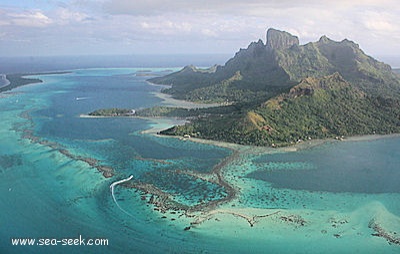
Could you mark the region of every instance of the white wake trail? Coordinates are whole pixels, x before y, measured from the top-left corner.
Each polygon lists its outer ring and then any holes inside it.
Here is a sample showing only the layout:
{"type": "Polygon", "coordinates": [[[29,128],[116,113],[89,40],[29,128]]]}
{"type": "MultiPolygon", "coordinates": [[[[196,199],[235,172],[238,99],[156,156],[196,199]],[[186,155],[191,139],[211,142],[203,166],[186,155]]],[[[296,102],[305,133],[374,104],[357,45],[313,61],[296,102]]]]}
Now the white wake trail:
{"type": "Polygon", "coordinates": [[[111,193],[112,196],[115,203],[121,211],[122,211],[128,215],[132,217],[134,217],[134,216],[122,208],[118,203],[115,197],[114,192],[114,187],[119,184],[129,181],[133,178],[133,175],[132,175],[127,178],[114,182],[110,185],[111,193]]]}

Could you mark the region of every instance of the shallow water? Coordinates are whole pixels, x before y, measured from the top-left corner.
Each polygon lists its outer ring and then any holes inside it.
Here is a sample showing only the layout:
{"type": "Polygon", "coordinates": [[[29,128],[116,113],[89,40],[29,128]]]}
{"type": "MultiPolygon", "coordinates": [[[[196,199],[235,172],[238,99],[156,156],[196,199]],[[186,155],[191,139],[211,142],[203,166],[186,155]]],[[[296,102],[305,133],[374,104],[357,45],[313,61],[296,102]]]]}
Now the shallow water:
{"type": "MultiPolygon", "coordinates": [[[[375,232],[368,226],[373,218],[383,225],[388,224],[392,233],[399,230],[400,196],[398,186],[400,138],[382,139],[358,142],[335,142],[297,152],[253,153],[251,149],[242,151],[222,168],[223,175],[237,190],[236,199],[220,206],[224,212],[214,214],[198,225],[191,225],[194,219],[185,217],[182,211],[157,212],[148,202],[152,195],[120,185],[115,186],[116,205],[111,195],[109,184],[132,175],[132,182],[149,184],[170,195],[172,200],[187,207],[226,198],[228,194],[224,187],[216,184],[211,173],[214,167],[233,154],[231,150],[219,147],[171,138],[166,138],[140,133],[156,125],[154,121],[132,118],[82,118],[78,116],[99,108],[123,107],[136,109],[164,103],[153,93],[159,91],[160,87],[148,85],[144,76],[134,74],[144,69],[97,69],[77,70],[67,74],[39,76],[45,83],[25,86],[3,94],[0,100],[1,111],[0,146],[0,253],[124,253],[128,252],[149,253],[263,253],[267,250],[274,253],[377,253],[399,253],[399,245],[389,245],[385,239],[370,235],[375,232]],[[12,246],[10,237],[48,238],[74,238],[80,235],[86,238],[100,237],[109,239],[109,246],[12,246]],[[78,158],[95,158],[100,165],[113,167],[115,176],[106,180],[99,171],[78,158]],[[257,217],[254,227],[236,213],[265,215],[276,213],[268,217],[257,217]],[[304,226],[288,221],[291,216],[301,217],[306,222],[304,226]],[[59,149],[66,149],[73,157],[61,153],[59,149]],[[190,230],[183,230],[190,225],[190,230]]],[[[162,69],[148,69],[147,71],[164,73],[162,69]]]]}
{"type": "Polygon", "coordinates": [[[299,152],[281,155],[277,154],[265,156],[258,158],[254,162],[260,169],[248,175],[250,177],[270,182],[274,188],[285,188],[314,191],[339,192],[362,193],[400,193],[400,187],[397,180],[400,179],[400,172],[399,168],[400,162],[399,138],[383,138],[375,141],[332,143],[320,147],[299,152]]]}

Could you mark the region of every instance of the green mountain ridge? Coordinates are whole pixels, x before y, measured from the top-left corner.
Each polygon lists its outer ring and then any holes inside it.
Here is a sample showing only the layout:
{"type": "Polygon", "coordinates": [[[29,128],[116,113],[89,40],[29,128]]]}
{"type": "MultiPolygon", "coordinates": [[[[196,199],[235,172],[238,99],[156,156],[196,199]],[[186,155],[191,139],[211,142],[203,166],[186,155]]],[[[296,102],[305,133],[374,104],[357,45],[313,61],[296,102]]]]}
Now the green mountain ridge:
{"type": "MultiPolygon", "coordinates": [[[[304,45],[299,45],[298,37],[270,28],[267,33],[267,41],[265,45],[261,40],[251,43],[247,49],[242,49],[223,66],[214,66],[212,71],[202,71],[192,66],[188,66],[178,72],[162,77],[158,77],[148,80],[154,83],[172,85],[171,89],[167,89],[163,92],[172,94],[174,98],[199,101],[203,99],[193,95],[194,90],[206,92],[208,87],[218,86],[225,81],[229,80],[239,71],[242,78],[229,86],[228,92],[245,94],[250,93],[261,92],[267,93],[271,97],[300,82],[303,77],[321,77],[338,72],[347,80],[362,90],[377,94],[392,95],[393,93],[400,94],[400,83],[398,78],[392,71],[390,66],[374,59],[363,52],[356,43],[345,39],[340,42],[333,41],[323,35],[318,42],[311,42],[304,45]]],[[[216,101],[231,99],[229,95],[216,95],[212,98],[216,101]]]]}
{"type": "Polygon", "coordinates": [[[178,99],[207,102],[225,102],[232,106],[221,114],[215,109],[194,119],[190,123],[183,126],[176,126],[162,133],[166,134],[177,135],[191,134],[202,138],[220,140],[237,143],[275,146],[286,145],[304,139],[379,133],[384,134],[400,132],[400,85],[399,76],[393,72],[390,66],[378,61],[364,53],[357,44],[347,39],[337,43],[323,35],[319,41],[300,45],[297,37],[285,32],[273,29],[268,29],[266,45],[261,40],[251,43],[247,49],[241,49],[223,66],[215,66],[207,70],[201,70],[189,65],[178,72],[162,77],[150,79],[151,82],[172,85],[165,92],[178,99]]]}

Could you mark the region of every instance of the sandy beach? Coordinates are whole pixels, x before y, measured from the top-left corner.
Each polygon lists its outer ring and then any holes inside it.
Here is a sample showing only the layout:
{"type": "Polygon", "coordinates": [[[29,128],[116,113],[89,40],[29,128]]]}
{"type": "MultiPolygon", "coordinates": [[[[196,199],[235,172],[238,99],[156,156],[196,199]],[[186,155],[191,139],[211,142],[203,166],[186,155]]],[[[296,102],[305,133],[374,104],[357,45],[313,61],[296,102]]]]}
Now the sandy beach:
{"type": "Polygon", "coordinates": [[[150,129],[144,130],[139,133],[146,134],[156,134],[163,130],[164,130],[176,125],[181,125],[185,124],[186,120],[179,119],[175,118],[164,118],[166,117],[160,118],[151,118],[139,117],[139,118],[151,121],[152,122],[151,127],[150,129]]]}
{"type": "MultiPolygon", "coordinates": [[[[190,138],[191,141],[200,143],[209,144],[235,150],[251,150],[255,153],[264,153],[287,152],[295,152],[300,150],[309,149],[313,147],[319,146],[328,142],[353,141],[367,141],[380,139],[382,138],[399,137],[400,134],[381,135],[371,134],[373,135],[368,135],[345,137],[339,140],[333,139],[324,139],[306,140],[289,146],[277,148],[250,146],[242,145],[220,141],[200,139],[198,138],[190,138]]],[[[221,106],[221,104],[217,103],[208,104],[196,103],[188,101],[174,99],[171,95],[160,92],[153,92],[152,94],[164,101],[162,102],[165,106],[169,106],[187,108],[203,108],[221,106]]],[[[171,118],[168,121],[168,118],[146,118],[155,122],[151,129],[143,131],[142,133],[154,134],[164,129],[180,124],[184,124],[187,121],[181,121],[171,118]]],[[[158,85],[147,82],[150,85],[163,86],[165,85],[158,85]]]]}
{"type": "Polygon", "coordinates": [[[396,133],[398,134],[379,135],[375,134],[371,135],[367,135],[357,136],[346,137],[343,141],[349,141],[353,142],[362,141],[371,141],[386,138],[395,138],[400,137],[400,133],[396,133]]]}
{"type": "MultiPolygon", "coordinates": [[[[195,142],[213,145],[225,148],[242,151],[247,150],[252,151],[253,154],[262,153],[290,152],[294,152],[311,148],[322,145],[329,142],[364,141],[370,141],[384,138],[399,137],[400,134],[381,135],[373,134],[371,135],[366,135],[345,137],[341,139],[336,139],[332,138],[328,139],[321,139],[305,140],[289,146],[276,148],[268,147],[263,147],[243,145],[225,142],[223,141],[210,140],[195,138],[191,138],[188,140],[195,142]]],[[[221,106],[219,103],[208,104],[204,104],[174,99],[171,95],[158,92],[153,92],[154,95],[163,100],[163,105],[169,106],[187,108],[201,108],[221,106]]],[[[186,120],[179,120],[172,118],[144,118],[154,122],[151,129],[143,131],[142,133],[155,134],[160,131],[171,127],[175,125],[184,124],[186,120]]],[[[175,137],[179,139],[183,137],[175,137]]]]}
{"type": "Polygon", "coordinates": [[[174,99],[171,95],[159,92],[153,92],[152,94],[157,97],[163,100],[163,105],[166,106],[179,107],[191,109],[198,108],[204,108],[221,106],[221,104],[219,103],[211,103],[207,104],[203,103],[197,103],[189,101],[180,100],[174,99]]]}

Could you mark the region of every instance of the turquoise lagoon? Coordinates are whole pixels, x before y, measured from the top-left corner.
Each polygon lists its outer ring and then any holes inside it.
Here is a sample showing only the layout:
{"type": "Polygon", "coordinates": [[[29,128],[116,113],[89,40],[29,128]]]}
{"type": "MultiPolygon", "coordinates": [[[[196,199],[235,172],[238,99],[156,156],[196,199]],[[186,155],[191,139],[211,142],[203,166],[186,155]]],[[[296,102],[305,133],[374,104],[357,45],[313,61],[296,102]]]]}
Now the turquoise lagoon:
{"type": "Polygon", "coordinates": [[[43,83],[24,86],[0,95],[1,119],[0,142],[0,253],[400,253],[400,246],[394,243],[400,234],[400,138],[395,136],[358,141],[336,142],[332,141],[295,151],[237,146],[221,146],[158,136],[143,131],[161,124],[167,126],[174,123],[175,119],[85,118],[79,116],[99,108],[121,107],[135,109],[169,103],[154,95],[162,89],[144,81],[151,75],[168,74],[167,68],[110,68],[105,69],[80,69],[57,75],[38,75],[43,83]],[[147,184],[165,193],[172,201],[185,207],[202,206],[202,211],[167,210],[164,214],[148,202],[152,195],[139,190],[120,185],[115,186],[113,199],[109,184],[130,176],[130,183],[147,184]],[[108,246],[41,246],[14,246],[11,238],[53,239],[80,238],[100,238],[108,240],[108,246]],[[87,163],[88,159],[96,160],[97,165],[113,168],[114,176],[107,179],[94,167],[87,163]],[[229,197],[231,192],[216,182],[215,168],[221,168],[221,174],[235,191],[235,197],[229,197]],[[378,229],[386,233],[386,238],[376,234],[378,229]],[[207,204],[219,203],[216,207],[207,204]]]}

